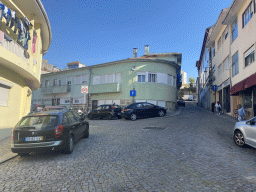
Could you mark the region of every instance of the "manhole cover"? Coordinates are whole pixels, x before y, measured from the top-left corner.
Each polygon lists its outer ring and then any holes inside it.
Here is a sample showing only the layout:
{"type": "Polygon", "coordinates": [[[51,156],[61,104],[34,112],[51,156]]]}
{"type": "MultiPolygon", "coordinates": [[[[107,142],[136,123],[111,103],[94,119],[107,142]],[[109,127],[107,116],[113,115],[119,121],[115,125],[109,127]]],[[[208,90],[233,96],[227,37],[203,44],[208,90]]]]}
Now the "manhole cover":
{"type": "Polygon", "coordinates": [[[143,129],[150,129],[163,130],[166,128],[164,127],[146,127],[143,129]]]}

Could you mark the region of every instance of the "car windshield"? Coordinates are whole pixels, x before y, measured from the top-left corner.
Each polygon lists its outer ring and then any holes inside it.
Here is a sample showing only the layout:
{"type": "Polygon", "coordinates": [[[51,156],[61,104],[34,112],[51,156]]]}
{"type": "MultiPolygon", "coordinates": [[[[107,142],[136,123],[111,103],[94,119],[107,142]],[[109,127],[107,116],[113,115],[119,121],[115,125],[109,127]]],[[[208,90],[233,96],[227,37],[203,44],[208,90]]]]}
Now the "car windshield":
{"type": "Polygon", "coordinates": [[[18,127],[33,127],[37,129],[44,129],[50,127],[55,126],[57,122],[57,117],[59,116],[53,115],[45,115],[43,116],[31,116],[22,118],[20,122],[15,126],[18,127]]]}
{"type": "Polygon", "coordinates": [[[44,111],[47,111],[60,110],[65,108],[44,108],[44,111]]]}

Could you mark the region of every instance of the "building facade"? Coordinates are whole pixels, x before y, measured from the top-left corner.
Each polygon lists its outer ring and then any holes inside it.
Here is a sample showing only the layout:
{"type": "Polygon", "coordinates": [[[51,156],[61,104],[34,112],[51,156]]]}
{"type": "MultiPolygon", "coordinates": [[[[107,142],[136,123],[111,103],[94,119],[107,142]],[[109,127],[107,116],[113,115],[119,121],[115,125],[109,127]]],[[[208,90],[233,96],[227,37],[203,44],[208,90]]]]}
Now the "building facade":
{"type": "Polygon", "coordinates": [[[51,30],[49,20],[42,4],[40,0],[21,0],[23,1],[15,0],[10,1],[8,0],[1,0],[0,3],[0,77],[0,130],[9,130],[9,128],[13,128],[15,124],[19,121],[21,117],[25,115],[30,111],[31,99],[31,95],[32,91],[38,89],[40,85],[40,80],[42,56],[46,53],[49,48],[51,41],[51,30]]]}
{"type": "MultiPolygon", "coordinates": [[[[177,80],[177,74],[180,74],[181,62],[181,54],[177,53],[169,53],[151,54],[147,52],[148,46],[145,47],[146,52],[144,56],[138,58],[136,53],[133,58],[85,67],[61,71],[56,73],[45,74],[41,76],[42,87],[33,92],[32,104],[43,104],[47,106],[60,105],[75,109],[82,109],[86,111],[90,110],[102,104],[112,104],[114,103],[123,106],[127,105],[133,102],[145,101],[168,108],[175,108],[177,97],[177,90],[181,85],[180,79],[177,80]],[[82,88],[88,86],[88,93],[82,93],[82,88]],[[131,97],[130,93],[132,90],[136,90],[136,95],[131,97]]],[[[135,48],[134,52],[138,52],[135,48]]]]}
{"type": "Polygon", "coordinates": [[[187,83],[188,83],[187,80],[187,73],[182,70],[181,71],[182,80],[182,84],[181,88],[184,88],[187,83]]]}
{"type": "Polygon", "coordinates": [[[210,103],[217,101],[220,102],[225,112],[235,116],[237,115],[238,104],[242,104],[246,111],[246,120],[256,115],[256,97],[255,90],[256,86],[255,47],[256,37],[255,32],[256,22],[255,9],[256,11],[255,1],[248,0],[242,1],[234,0],[229,8],[222,10],[217,21],[212,30],[211,34],[207,40],[206,46],[210,51],[210,61],[213,65],[210,69],[210,75],[211,83],[217,87],[216,91],[211,90],[210,99],[210,103]]]}

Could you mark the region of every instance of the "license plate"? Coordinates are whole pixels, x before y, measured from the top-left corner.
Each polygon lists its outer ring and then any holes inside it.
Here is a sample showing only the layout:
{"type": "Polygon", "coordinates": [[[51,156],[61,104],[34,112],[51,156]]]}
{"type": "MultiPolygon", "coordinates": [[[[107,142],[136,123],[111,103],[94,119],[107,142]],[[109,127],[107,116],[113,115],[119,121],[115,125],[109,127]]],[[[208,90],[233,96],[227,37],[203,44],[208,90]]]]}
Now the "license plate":
{"type": "Polygon", "coordinates": [[[40,137],[25,137],[25,141],[42,141],[43,140],[43,136],[38,136],[40,137]]]}

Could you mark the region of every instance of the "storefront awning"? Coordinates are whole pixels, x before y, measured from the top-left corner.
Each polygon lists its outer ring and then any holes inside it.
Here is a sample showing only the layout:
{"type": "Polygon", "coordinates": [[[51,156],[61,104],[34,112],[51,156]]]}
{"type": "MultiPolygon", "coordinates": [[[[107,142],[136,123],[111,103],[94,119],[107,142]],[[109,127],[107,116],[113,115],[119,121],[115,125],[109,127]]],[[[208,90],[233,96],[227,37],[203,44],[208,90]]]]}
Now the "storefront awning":
{"type": "Polygon", "coordinates": [[[239,92],[246,89],[252,87],[250,86],[256,85],[256,73],[254,73],[254,74],[241,81],[233,86],[230,91],[230,95],[238,95],[239,92]]]}
{"type": "Polygon", "coordinates": [[[256,85],[256,73],[254,73],[254,74],[245,79],[244,89],[245,88],[246,89],[254,85],[256,85]]]}
{"type": "Polygon", "coordinates": [[[236,95],[245,88],[244,87],[245,80],[243,80],[233,86],[232,87],[230,91],[230,95],[236,95]]]}

